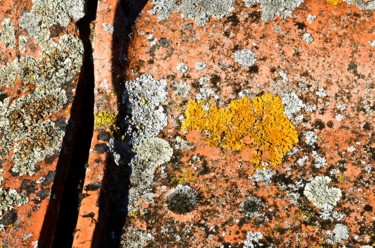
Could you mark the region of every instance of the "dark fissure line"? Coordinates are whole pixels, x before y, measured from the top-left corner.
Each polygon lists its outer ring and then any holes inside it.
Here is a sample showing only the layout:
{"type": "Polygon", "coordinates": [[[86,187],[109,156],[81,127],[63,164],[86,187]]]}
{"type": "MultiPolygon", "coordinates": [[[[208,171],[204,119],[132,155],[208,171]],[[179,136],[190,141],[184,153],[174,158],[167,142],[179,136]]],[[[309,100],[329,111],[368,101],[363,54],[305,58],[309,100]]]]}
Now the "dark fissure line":
{"type": "Polygon", "coordinates": [[[72,247],[74,231],[76,226],[79,211],[80,197],[82,190],[93,132],[94,122],[94,79],[93,50],[90,38],[90,23],[96,18],[97,0],[88,0],[86,15],[76,24],[79,30],[79,34],[84,46],[84,57],[82,66],[71,111],[71,116],[67,126],[65,135],[56,170],[56,174],[51,193],[51,198],[47,210],[39,240],[39,247],[72,247]]]}
{"type": "MultiPolygon", "coordinates": [[[[103,248],[120,247],[121,237],[128,212],[128,206],[129,186],[131,171],[129,166],[117,166],[110,160],[106,166],[103,182],[103,187],[101,191],[99,200],[100,204],[99,217],[95,230],[92,245],[93,248],[103,248]]],[[[115,14],[114,28],[112,46],[112,73],[112,80],[118,99],[121,99],[125,86],[127,62],[121,59],[128,56],[128,50],[131,38],[130,35],[133,31],[134,23],[148,1],[149,0],[119,0],[115,14]]],[[[124,118],[126,111],[126,106],[119,105],[119,110],[118,117],[119,123],[124,118]]]]}

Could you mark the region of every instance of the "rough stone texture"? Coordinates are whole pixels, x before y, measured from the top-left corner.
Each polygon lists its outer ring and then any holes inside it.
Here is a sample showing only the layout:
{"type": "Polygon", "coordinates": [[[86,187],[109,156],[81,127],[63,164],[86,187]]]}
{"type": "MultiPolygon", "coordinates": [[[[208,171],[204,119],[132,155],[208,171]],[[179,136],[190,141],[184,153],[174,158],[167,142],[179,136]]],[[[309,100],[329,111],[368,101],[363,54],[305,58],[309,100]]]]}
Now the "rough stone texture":
{"type": "Polygon", "coordinates": [[[82,64],[83,46],[77,35],[76,28],[72,23],[64,3],[57,1],[13,1],[4,1],[0,7],[0,49],[1,53],[0,64],[0,155],[1,166],[0,175],[1,200],[2,204],[0,216],[0,247],[31,247],[37,244],[48,204],[52,185],[51,173],[55,173],[58,158],[62,145],[62,140],[65,134],[65,126],[70,116],[70,110],[77,81],[77,77],[82,64]],[[65,28],[58,31],[54,29],[54,25],[60,25],[65,28]],[[45,178],[49,178],[49,183],[43,183],[45,178]],[[54,36],[53,41],[50,34],[54,36]]]}
{"type": "MultiPolygon", "coordinates": [[[[335,7],[325,1],[242,1],[236,1],[227,17],[204,19],[204,26],[195,19],[179,15],[183,10],[177,9],[184,1],[156,1],[148,3],[136,23],[129,50],[128,82],[134,80],[145,74],[151,75],[156,80],[165,80],[169,93],[163,107],[169,123],[157,136],[167,140],[174,149],[174,156],[170,162],[160,166],[152,177],[147,173],[144,180],[153,185],[148,195],[136,203],[142,207],[129,212],[124,230],[131,227],[145,231],[154,237],[148,246],[203,247],[280,247],[339,246],[371,246],[372,233],[371,212],[364,210],[374,205],[373,189],[374,184],[372,160],[373,156],[373,91],[374,71],[372,42],[375,38],[372,26],[374,14],[343,2],[335,7]],[[212,146],[204,139],[211,134],[195,130],[186,132],[180,129],[186,118],[187,103],[192,100],[210,102],[202,106],[203,111],[226,109],[231,102],[246,97],[252,99],[270,93],[281,98],[285,113],[298,130],[299,142],[283,158],[279,166],[256,165],[251,162],[256,148],[232,152],[212,146]],[[168,192],[180,184],[197,189],[200,199],[193,211],[180,215],[170,211],[165,200],[168,192]],[[256,54],[256,62],[248,67],[235,62],[234,53],[244,48],[256,54]],[[206,63],[205,69],[195,66],[198,62],[206,63]],[[189,69],[182,71],[181,63],[189,69]]],[[[202,123],[219,121],[210,117],[199,118],[202,123]]],[[[221,140],[228,133],[220,133],[217,138],[221,140]]],[[[188,115],[198,116],[197,112],[188,115]]],[[[127,240],[126,233],[122,239],[127,240]]]]}

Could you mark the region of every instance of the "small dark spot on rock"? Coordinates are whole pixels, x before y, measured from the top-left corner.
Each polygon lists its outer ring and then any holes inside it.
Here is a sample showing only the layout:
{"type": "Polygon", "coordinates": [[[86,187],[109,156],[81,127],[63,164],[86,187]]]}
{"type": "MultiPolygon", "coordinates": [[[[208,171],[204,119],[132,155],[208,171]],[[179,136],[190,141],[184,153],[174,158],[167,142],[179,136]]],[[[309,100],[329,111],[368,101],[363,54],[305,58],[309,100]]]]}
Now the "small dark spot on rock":
{"type": "Polygon", "coordinates": [[[249,15],[249,19],[250,17],[251,22],[257,22],[255,23],[259,22],[261,16],[261,12],[259,11],[253,11],[255,12],[251,12],[249,15]]]}
{"type": "Polygon", "coordinates": [[[367,122],[363,125],[363,129],[367,131],[369,131],[373,129],[372,125],[368,122],[367,122]]]}
{"type": "Polygon", "coordinates": [[[3,215],[1,219],[0,220],[0,224],[4,225],[6,227],[11,225],[15,223],[17,219],[17,214],[15,210],[13,209],[12,209],[8,211],[4,214],[3,215]]]}
{"type": "Polygon", "coordinates": [[[45,161],[46,164],[52,164],[58,156],[56,155],[58,154],[53,154],[55,155],[48,156],[46,157],[44,161],[45,161]]]}
{"type": "Polygon", "coordinates": [[[372,160],[375,161],[375,147],[370,147],[369,150],[370,155],[372,160]]]}
{"type": "Polygon", "coordinates": [[[231,23],[231,25],[236,26],[238,25],[240,21],[239,20],[239,19],[236,14],[232,14],[232,15],[227,17],[227,18],[224,22],[224,24],[231,23]]]}
{"type": "Polygon", "coordinates": [[[32,181],[28,179],[23,179],[25,180],[22,180],[20,188],[21,191],[26,191],[27,194],[34,193],[36,189],[35,188],[35,182],[32,181]]]}
{"type": "Polygon", "coordinates": [[[37,193],[37,197],[38,196],[40,201],[44,200],[45,198],[49,196],[50,192],[50,190],[48,189],[42,189],[37,193]]]}
{"type": "Polygon", "coordinates": [[[48,185],[53,182],[54,178],[55,178],[56,172],[54,171],[49,171],[45,177],[44,182],[43,180],[42,185],[48,185]]]}
{"type": "Polygon", "coordinates": [[[90,183],[88,184],[84,187],[85,191],[93,191],[97,190],[101,188],[101,184],[97,183],[93,182],[95,183],[90,183]]]}
{"type": "Polygon", "coordinates": [[[98,158],[93,161],[98,164],[104,162],[99,158],[98,158]]]}
{"type": "Polygon", "coordinates": [[[175,80],[176,76],[177,75],[170,74],[168,76],[167,74],[167,79],[174,80],[175,80]]]}
{"type": "Polygon", "coordinates": [[[240,49],[239,45],[235,45],[233,48],[233,52],[234,52],[240,49]]]}
{"type": "Polygon", "coordinates": [[[226,30],[225,32],[224,30],[224,36],[228,38],[230,37],[231,31],[230,30],[226,30]]]}
{"type": "Polygon", "coordinates": [[[97,144],[94,148],[94,150],[98,152],[99,153],[104,153],[108,151],[108,146],[105,144],[97,144]]]}
{"type": "Polygon", "coordinates": [[[60,36],[65,30],[65,28],[57,24],[58,25],[55,25],[49,28],[50,32],[50,34],[51,38],[60,36]]]}
{"type": "Polygon", "coordinates": [[[270,70],[271,74],[272,73],[276,72],[276,68],[275,67],[271,67],[270,70]]]}
{"type": "Polygon", "coordinates": [[[350,71],[356,71],[357,69],[357,64],[353,63],[355,62],[350,62],[348,65],[348,66],[347,70],[350,71]]]}
{"type": "Polygon", "coordinates": [[[154,60],[153,59],[149,59],[151,60],[148,60],[148,64],[154,64],[154,60]]]}
{"type": "Polygon", "coordinates": [[[160,46],[164,47],[168,47],[171,43],[171,40],[170,40],[166,38],[161,38],[159,41],[160,46]]]}
{"type": "Polygon", "coordinates": [[[0,102],[2,102],[8,97],[6,93],[0,91],[0,102]]]}
{"type": "Polygon", "coordinates": [[[319,119],[317,119],[313,124],[314,129],[318,129],[321,130],[325,128],[325,125],[323,121],[319,119]]]}
{"type": "Polygon", "coordinates": [[[295,25],[296,25],[298,29],[302,30],[306,28],[306,24],[302,22],[296,22],[295,25]]]}
{"type": "Polygon", "coordinates": [[[364,208],[364,210],[369,212],[373,211],[373,207],[370,205],[365,205],[364,208]]]}
{"type": "Polygon", "coordinates": [[[60,117],[55,123],[55,125],[61,129],[61,130],[65,130],[67,125],[66,120],[64,118],[60,117]]]}
{"type": "Polygon", "coordinates": [[[9,169],[9,173],[14,177],[19,176],[19,173],[17,172],[12,171],[12,169],[9,169]]]}
{"type": "Polygon", "coordinates": [[[215,74],[216,75],[212,75],[210,80],[214,87],[215,87],[219,86],[217,85],[220,81],[221,80],[220,76],[219,76],[215,74]]]}
{"type": "Polygon", "coordinates": [[[95,217],[95,213],[91,212],[89,213],[81,216],[84,218],[94,218],[95,217]]]}
{"type": "Polygon", "coordinates": [[[254,65],[252,66],[248,69],[249,74],[250,73],[258,73],[259,71],[259,67],[256,65],[254,65]]]}
{"type": "MultiPolygon", "coordinates": [[[[89,196],[89,194],[85,193],[83,193],[79,195],[79,199],[80,201],[85,198],[89,196]]],[[[99,197],[99,199],[100,199],[100,198],[99,197]]]]}
{"type": "Polygon", "coordinates": [[[330,119],[327,123],[327,126],[330,128],[332,128],[334,125],[332,121],[330,119]]]}
{"type": "Polygon", "coordinates": [[[97,134],[97,139],[101,141],[109,141],[110,139],[110,133],[105,131],[106,130],[101,129],[99,132],[98,136],[97,134]]]}
{"type": "Polygon", "coordinates": [[[230,243],[225,243],[227,242],[223,243],[221,247],[226,248],[231,248],[232,247],[230,243]]]}
{"type": "Polygon", "coordinates": [[[209,173],[210,172],[210,168],[207,166],[207,162],[205,163],[203,163],[201,167],[200,166],[197,172],[197,175],[204,175],[209,173]]]}
{"type": "Polygon", "coordinates": [[[248,219],[245,217],[241,218],[240,217],[238,224],[239,227],[241,227],[245,224],[247,223],[248,219]]]}

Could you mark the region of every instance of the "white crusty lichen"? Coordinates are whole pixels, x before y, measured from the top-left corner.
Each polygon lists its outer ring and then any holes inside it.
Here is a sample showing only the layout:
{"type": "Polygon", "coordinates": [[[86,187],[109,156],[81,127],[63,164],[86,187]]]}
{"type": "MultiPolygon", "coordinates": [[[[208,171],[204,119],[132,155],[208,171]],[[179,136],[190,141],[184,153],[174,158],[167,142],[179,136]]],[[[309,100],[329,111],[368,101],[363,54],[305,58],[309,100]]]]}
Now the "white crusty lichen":
{"type": "Polygon", "coordinates": [[[316,18],[317,16],[309,14],[308,13],[307,22],[311,24],[312,24],[312,23],[316,18]]]}
{"type": "Polygon", "coordinates": [[[179,63],[176,68],[176,70],[182,74],[183,75],[187,72],[188,68],[188,67],[185,63],[181,62],[183,63],[179,63]]]}
{"type": "Polygon", "coordinates": [[[286,18],[292,17],[292,11],[300,6],[304,1],[305,0],[276,0],[278,1],[272,0],[243,0],[245,4],[246,7],[251,7],[255,5],[260,4],[260,8],[262,13],[262,20],[267,21],[274,20],[276,17],[276,15],[280,16],[284,21],[286,18]]]}
{"type": "Polygon", "coordinates": [[[325,157],[323,156],[317,155],[319,154],[315,151],[312,151],[312,155],[314,164],[316,168],[320,168],[327,165],[327,162],[325,157]]]}
{"type": "Polygon", "coordinates": [[[144,161],[155,164],[157,166],[159,166],[169,161],[170,161],[171,158],[173,154],[173,150],[170,145],[166,140],[156,137],[152,137],[152,138],[143,139],[143,140],[133,146],[133,151],[137,154],[138,158],[144,161]]]}
{"type": "Polygon", "coordinates": [[[63,1],[55,0],[32,0],[33,3],[32,10],[29,12],[24,11],[19,20],[19,26],[27,31],[37,42],[42,47],[46,45],[50,42],[50,38],[51,34],[49,28],[58,25],[65,28],[68,26],[71,21],[71,16],[76,22],[84,16],[85,6],[85,0],[67,0],[63,1]]]}
{"type": "Polygon", "coordinates": [[[284,106],[284,114],[286,114],[288,118],[292,120],[294,116],[295,115],[300,112],[303,107],[305,107],[305,105],[301,99],[296,95],[297,94],[293,92],[291,93],[285,93],[282,97],[282,102],[284,106]]]}
{"type": "Polygon", "coordinates": [[[14,48],[16,44],[16,39],[14,26],[10,19],[8,18],[7,18],[3,20],[1,26],[2,24],[2,28],[0,31],[0,41],[7,47],[14,48]]]}
{"type": "Polygon", "coordinates": [[[8,189],[0,188],[0,220],[2,217],[3,213],[12,209],[14,205],[20,206],[28,202],[29,200],[26,194],[24,193],[19,193],[14,189],[8,189]]]}
{"type": "Polygon", "coordinates": [[[304,136],[305,143],[310,146],[313,146],[318,140],[318,138],[316,134],[312,131],[308,131],[306,132],[305,132],[303,136],[304,136]]]}
{"type": "Polygon", "coordinates": [[[26,46],[29,42],[29,40],[27,36],[21,36],[23,35],[19,36],[19,49],[21,53],[27,52],[26,51],[26,46]]]}
{"type": "Polygon", "coordinates": [[[359,9],[364,10],[375,10],[375,0],[354,0],[356,1],[350,0],[344,0],[347,4],[352,5],[354,5],[358,7],[359,9]]]}
{"type": "Polygon", "coordinates": [[[334,231],[327,231],[327,243],[330,244],[336,244],[346,240],[349,238],[349,234],[347,226],[343,224],[336,224],[333,230],[334,231]]]}
{"type": "Polygon", "coordinates": [[[12,158],[14,162],[14,164],[11,170],[15,173],[21,176],[27,174],[32,176],[35,172],[35,165],[40,161],[44,160],[48,155],[52,155],[58,152],[61,146],[62,139],[64,135],[63,131],[57,127],[55,125],[52,121],[48,120],[37,126],[33,131],[28,133],[21,137],[15,142],[14,149],[14,154],[12,158]]]}
{"type": "Polygon", "coordinates": [[[314,40],[313,35],[312,37],[311,33],[304,33],[302,36],[302,40],[307,43],[312,43],[314,40]]]}
{"type": "Polygon", "coordinates": [[[85,16],[85,12],[86,0],[65,0],[66,5],[68,10],[69,15],[73,18],[76,22],[85,16]]]}
{"type": "Polygon", "coordinates": [[[200,70],[202,70],[206,68],[206,63],[205,63],[201,61],[197,62],[195,64],[195,69],[200,70]]]}
{"type": "Polygon", "coordinates": [[[313,205],[320,209],[321,209],[326,205],[336,206],[337,203],[340,199],[342,195],[340,189],[335,187],[328,187],[328,185],[331,181],[330,177],[324,176],[318,176],[314,178],[310,181],[310,182],[306,184],[303,194],[313,203],[313,205]]]}
{"type": "Polygon", "coordinates": [[[137,248],[144,247],[148,244],[147,243],[151,242],[155,239],[154,238],[151,234],[136,228],[132,225],[131,225],[124,227],[124,231],[123,234],[121,238],[120,245],[121,248],[137,248]]]}
{"type": "Polygon", "coordinates": [[[191,85],[185,82],[178,82],[173,85],[175,89],[175,95],[178,95],[182,97],[182,98],[186,98],[188,95],[192,87],[191,86],[191,85]]]}
{"type": "Polygon", "coordinates": [[[114,32],[114,28],[112,24],[106,23],[102,23],[102,26],[104,30],[107,34],[112,34],[114,32]]]}
{"type": "Polygon", "coordinates": [[[162,129],[167,125],[167,117],[161,104],[163,102],[167,99],[167,82],[164,80],[156,80],[150,75],[144,74],[134,80],[125,82],[125,91],[123,95],[123,104],[127,105],[128,109],[126,118],[125,119],[125,123],[128,127],[127,133],[130,137],[132,142],[146,138],[157,136],[162,129]]]}
{"type": "Polygon", "coordinates": [[[177,12],[181,12],[182,17],[191,20],[195,20],[197,24],[202,25],[208,23],[211,17],[218,19],[222,18],[229,15],[234,9],[234,0],[224,0],[226,1],[218,0],[183,0],[179,1],[175,0],[150,0],[154,7],[150,12],[151,14],[158,15],[158,22],[167,19],[172,13],[177,12]]]}
{"type": "Polygon", "coordinates": [[[132,170],[132,173],[130,177],[130,180],[133,187],[129,191],[129,209],[133,209],[135,202],[140,198],[150,202],[153,198],[152,187],[155,170],[161,165],[169,162],[173,154],[173,150],[167,141],[157,137],[151,137],[143,140],[133,146],[133,152],[136,154],[129,164],[132,170]]]}
{"type": "Polygon", "coordinates": [[[257,182],[262,182],[266,185],[270,184],[275,173],[271,170],[273,169],[267,168],[266,167],[261,169],[256,169],[256,172],[250,177],[252,178],[257,182]]]}
{"type": "Polygon", "coordinates": [[[65,1],[55,0],[32,0],[33,5],[32,8],[32,13],[34,13],[43,23],[45,25],[48,27],[54,26],[54,25],[58,24],[63,27],[67,27],[71,21],[67,7],[65,1]]]}
{"type": "MultiPolygon", "coordinates": [[[[61,143],[64,132],[55,126],[53,122],[45,120],[47,116],[61,110],[67,102],[67,96],[64,89],[77,75],[80,70],[82,64],[83,50],[83,46],[79,38],[72,35],[62,35],[57,42],[49,39],[41,44],[41,50],[38,57],[35,58],[29,55],[23,56],[13,61],[9,62],[0,69],[0,87],[11,87],[17,78],[25,85],[32,83],[34,88],[28,92],[23,96],[11,102],[6,96],[2,101],[0,105],[0,135],[2,142],[0,149],[0,160],[5,160],[8,156],[10,151],[13,149],[11,160],[15,163],[12,168],[12,172],[20,175],[31,175],[35,173],[35,167],[37,163],[43,160],[46,156],[51,155],[59,151],[61,147],[61,143]]],[[[32,13],[25,12],[20,19],[20,26],[25,28],[32,35],[40,35],[36,33],[49,29],[41,29],[41,20],[32,13]]],[[[27,42],[27,36],[21,36],[20,42],[27,42]]],[[[21,50],[26,51],[25,46],[21,50]]]]}
{"type": "Polygon", "coordinates": [[[19,69],[18,64],[18,59],[15,59],[15,60],[11,62],[7,62],[1,69],[0,67],[0,87],[8,87],[12,85],[16,79],[17,78],[19,69]]]}
{"type": "Polygon", "coordinates": [[[242,66],[246,67],[250,67],[254,65],[257,59],[256,58],[256,54],[248,49],[244,49],[242,50],[238,50],[234,52],[234,60],[242,66]]]}
{"type": "Polygon", "coordinates": [[[251,248],[260,247],[264,245],[261,243],[260,242],[263,237],[262,233],[258,232],[256,232],[248,231],[246,234],[246,241],[245,239],[243,248],[251,248]]]}

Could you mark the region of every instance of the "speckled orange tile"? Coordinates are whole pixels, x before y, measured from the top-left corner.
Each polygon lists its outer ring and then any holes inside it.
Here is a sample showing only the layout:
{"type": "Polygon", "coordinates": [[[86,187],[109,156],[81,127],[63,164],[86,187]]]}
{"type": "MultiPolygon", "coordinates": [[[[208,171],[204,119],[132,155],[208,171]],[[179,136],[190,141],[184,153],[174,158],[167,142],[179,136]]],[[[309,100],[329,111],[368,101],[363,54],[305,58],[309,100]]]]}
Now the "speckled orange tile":
{"type": "MultiPolygon", "coordinates": [[[[154,106],[154,110],[162,108],[168,119],[165,127],[154,136],[167,140],[174,153],[170,161],[159,166],[153,176],[137,170],[146,164],[154,166],[153,159],[141,160],[146,156],[135,154],[129,165],[133,170],[131,177],[147,182],[148,190],[136,183],[130,183],[130,200],[128,216],[122,239],[122,247],[259,247],[341,247],[372,247],[374,243],[374,132],[374,62],[375,19],[373,11],[360,9],[345,2],[334,6],[324,1],[307,1],[291,9],[291,16],[283,20],[277,15],[266,22],[267,1],[233,1],[233,9],[223,10],[224,14],[215,18],[211,7],[219,12],[219,1],[200,1],[201,5],[187,5],[192,1],[152,1],[147,4],[135,24],[128,52],[127,84],[124,101],[130,110],[125,122],[136,135],[128,136],[131,144],[137,146],[139,141],[152,139],[144,126],[136,123],[143,113],[134,111],[146,110],[158,96],[148,96],[148,87],[163,96],[163,88],[147,86],[147,82],[153,82],[155,86],[166,82],[167,98],[154,106]],[[281,165],[267,166],[267,155],[262,157],[264,163],[253,164],[252,155],[254,148],[232,151],[210,146],[208,132],[193,130],[185,133],[181,128],[189,101],[210,101],[220,108],[226,108],[234,100],[247,96],[252,100],[269,92],[282,99],[284,111],[298,132],[298,143],[284,156],[281,165]],[[177,191],[180,183],[197,191],[196,204],[193,210],[184,214],[172,213],[167,198],[177,191]],[[194,18],[187,6],[197,9],[195,13],[212,13],[194,18]],[[144,88],[144,92],[136,88],[136,84],[144,88]]],[[[152,155],[163,157],[163,150],[155,154],[148,150],[152,155]]],[[[214,121],[207,116],[207,122],[214,121]]],[[[355,4],[371,2],[361,1],[355,4]]],[[[207,104],[202,108],[211,108],[207,104]]]]}
{"type": "Polygon", "coordinates": [[[0,247],[37,247],[49,203],[56,199],[56,195],[51,195],[52,186],[67,124],[70,117],[70,113],[78,77],[82,61],[83,47],[78,37],[78,32],[66,8],[56,8],[57,1],[50,1],[48,7],[45,1],[2,1],[0,7],[0,148],[0,247]]]}

